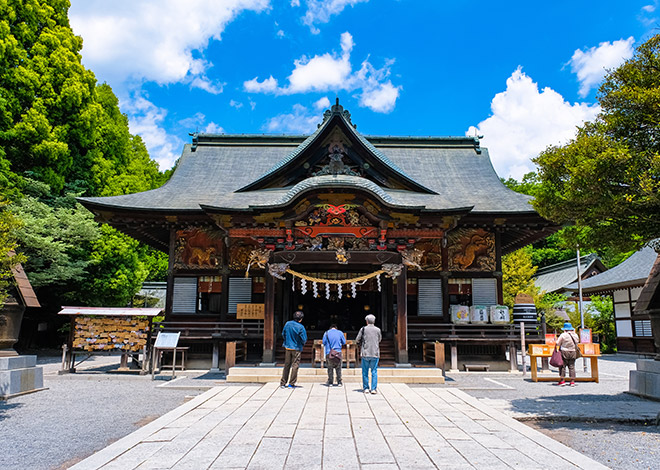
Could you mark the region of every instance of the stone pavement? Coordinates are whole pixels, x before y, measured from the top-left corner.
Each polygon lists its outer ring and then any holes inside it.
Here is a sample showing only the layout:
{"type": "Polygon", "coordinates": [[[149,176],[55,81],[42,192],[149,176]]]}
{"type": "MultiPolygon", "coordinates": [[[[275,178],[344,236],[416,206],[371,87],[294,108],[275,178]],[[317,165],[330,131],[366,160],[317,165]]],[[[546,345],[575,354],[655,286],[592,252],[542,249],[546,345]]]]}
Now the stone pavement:
{"type": "Polygon", "coordinates": [[[163,468],[186,469],[242,468],[255,469],[333,469],[337,468],[388,469],[423,468],[480,469],[607,468],[459,390],[435,387],[410,387],[404,384],[382,384],[377,395],[365,395],[351,386],[340,388],[315,384],[292,390],[279,388],[275,383],[261,386],[223,386],[215,387],[79,463],[72,469],[150,469],[163,468]]]}

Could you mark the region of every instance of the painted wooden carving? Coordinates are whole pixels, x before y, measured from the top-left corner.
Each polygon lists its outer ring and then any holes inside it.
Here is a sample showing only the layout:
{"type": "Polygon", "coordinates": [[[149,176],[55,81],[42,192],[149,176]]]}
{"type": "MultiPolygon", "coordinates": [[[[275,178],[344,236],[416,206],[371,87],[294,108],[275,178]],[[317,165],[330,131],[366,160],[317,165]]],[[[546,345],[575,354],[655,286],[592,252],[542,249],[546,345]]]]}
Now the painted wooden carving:
{"type": "Polygon", "coordinates": [[[494,234],[483,229],[460,229],[451,233],[449,237],[451,243],[448,250],[449,271],[494,271],[496,266],[495,251],[495,239],[494,234]]]}
{"type": "Polygon", "coordinates": [[[223,240],[224,235],[222,231],[202,228],[190,228],[177,231],[174,267],[178,269],[216,269],[222,264],[223,240]]]}
{"type": "Polygon", "coordinates": [[[350,235],[360,238],[364,237],[375,236],[377,228],[372,226],[370,220],[358,211],[358,205],[345,203],[340,205],[326,204],[318,204],[309,214],[306,220],[300,220],[295,223],[296,230],[308,237],[314,238],[320,235],[350,235]]]}
{"type": "Polygon", "coordinates": [[[415,270],[423,270],[421,264],[424,253],[423,251],[417,248],[410,250],[405,250],[401,251],[402,263],[410,269],[415,270]]]}
{"type": "Polygon", "coordinates": [[[255,241],[247,239],[240,239],[238,240],[233,240],[231,245],[229,248],[229,268],[233,270],[246,270],[250,262],[250,258],[253,251],[259,248],[255,241]]]}
{"type": "Polygon", "coordinates": [[[423,254],[419,263],[424,271],[442,271],[442,254],[441,239],[432,239],[418,242],[414,245],[415,249],[422,251],[423,254]]]}

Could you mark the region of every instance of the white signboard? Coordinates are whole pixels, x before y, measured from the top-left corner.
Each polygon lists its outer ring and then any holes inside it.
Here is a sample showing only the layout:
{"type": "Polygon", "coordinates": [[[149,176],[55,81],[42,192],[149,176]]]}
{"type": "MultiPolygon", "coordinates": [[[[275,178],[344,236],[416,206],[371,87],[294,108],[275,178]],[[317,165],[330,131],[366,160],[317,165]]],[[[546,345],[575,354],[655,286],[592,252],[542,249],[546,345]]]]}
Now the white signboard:
{"type": "Polygon", "coordinates": [[[155,348],[173,348],[177,347],[178,342],[180,334],[180,332],[173,333],[159,332],[154,345],[155,348]]]}

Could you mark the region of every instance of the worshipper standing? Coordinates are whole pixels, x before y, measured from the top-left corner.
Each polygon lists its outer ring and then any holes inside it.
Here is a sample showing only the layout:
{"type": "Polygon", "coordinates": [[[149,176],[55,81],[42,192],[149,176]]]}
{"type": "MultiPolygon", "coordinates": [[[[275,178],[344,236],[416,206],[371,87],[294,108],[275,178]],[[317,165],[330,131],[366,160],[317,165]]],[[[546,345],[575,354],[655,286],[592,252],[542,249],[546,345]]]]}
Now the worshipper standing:
{"type": "Polygon", "coordinates": [[[356,341],[361,349],[361,360],[363,384],[363,393],[377,394],[377,369],[380,355],[379,344],[382,339],[381,329],[375,326],[375,316],[370,314],[365,317],[366,325],[361,328],[357,336],[356,341]],[[369,386],[369,371],[371,371],[371,386],[369,386]]]}

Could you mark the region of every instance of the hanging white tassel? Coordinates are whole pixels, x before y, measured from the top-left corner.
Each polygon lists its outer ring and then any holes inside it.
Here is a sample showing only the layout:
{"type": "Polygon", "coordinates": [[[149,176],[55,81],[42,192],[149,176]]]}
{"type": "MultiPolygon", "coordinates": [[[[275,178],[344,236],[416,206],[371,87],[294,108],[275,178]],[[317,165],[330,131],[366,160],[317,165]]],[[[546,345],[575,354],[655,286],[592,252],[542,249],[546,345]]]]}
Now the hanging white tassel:
{"type": "Polygon", "coordinates": [[[307,292],[307,284],[305,279],[302,279],[301,282],[301,292],[304,296],[307,292]]]}
{"type": "Polygon", "coordinates": [[[295,292],[295,287],[296,289],[295,283],[296,285],[296,280],[295,276],[292,276],[292,291],[295,292]]]}
{"type": "Polygon", "coordinates": [[[357,288],[356,290],[357,285],[356,282],[352,282],[351,285],[352,293],[352,297],[355,298],[356,298],[357,292],[357,288]]]}
{"type": "Polygon", "coordinates": [[[315,280],[312,285],[313,289],[313,294],[314,298],[318,297],[318,290],[317,283],[315,280]]]}
{"type": "Polygon", "coordinates": [[[380,274],[376,276],[377,283],[377,287],[379,292],[381,291],[381,285],[380,274]]]}
{"type": "Polygon", "coordinates": [[[330,300],[330,285],[329,283],[325,283],[325,293],[326,299],[330,300]]]}
{"type": "Polygon", "coordinates": [[[341,299],[342,297],[342,284],[338,284],[338,298],[341,299]]]}

